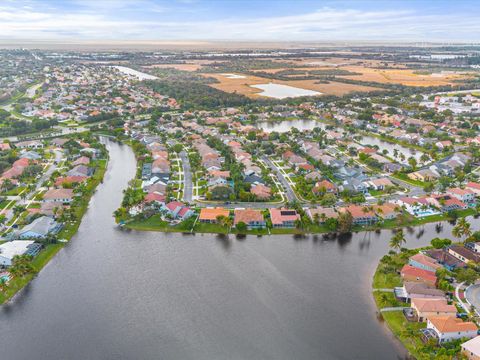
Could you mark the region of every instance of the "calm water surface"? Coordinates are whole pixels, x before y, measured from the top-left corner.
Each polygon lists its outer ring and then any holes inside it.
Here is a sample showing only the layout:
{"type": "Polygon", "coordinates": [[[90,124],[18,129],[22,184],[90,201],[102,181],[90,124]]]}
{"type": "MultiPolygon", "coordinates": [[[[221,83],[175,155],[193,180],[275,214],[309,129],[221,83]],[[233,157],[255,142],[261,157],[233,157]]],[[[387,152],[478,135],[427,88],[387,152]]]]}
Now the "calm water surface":
{"type": "MultiPolygon", "coordinates": [[[[0,337],[1,359],[27,360],[80,359],[322,359],[397,359],[405,354],[377,318],[370,292],[371,277],[379,258],[387,252],[390,232],[374,233],[361,233],[329,240],[321,236],[292,237],[282,236],[237,238],[233,236],[166,234],[122,231],[113,224],[112,213],[121,203],[121,191],[135,174],[135,160],[130,148],[108,142],[111,159],[104,183],[99,186],[77,235],[46,267],[32,283],[11,302],[0,309],[0,337]]],[[[435,226],[430,225],[408,232],[408,246],[417,247],[426,244],[435,233],[435,226]]],[[[442,232],[450,235],[450,226],[446,224],[442,232]]]]}

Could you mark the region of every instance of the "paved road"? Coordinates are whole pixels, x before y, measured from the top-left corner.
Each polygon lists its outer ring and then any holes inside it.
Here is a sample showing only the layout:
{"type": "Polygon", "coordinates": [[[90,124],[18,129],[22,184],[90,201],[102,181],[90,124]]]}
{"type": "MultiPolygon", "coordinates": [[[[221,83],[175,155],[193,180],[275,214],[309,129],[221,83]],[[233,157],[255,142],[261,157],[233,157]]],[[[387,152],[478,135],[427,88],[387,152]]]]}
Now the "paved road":
{"type": "Polygon", "coordinates": [[[192,178],[191,166],[190,165],[188,155],[185,151],[181,151],[179,154],[180,158],[181,158],[182,162],[184,177],[183,184],[184,182],[183,201],[190,203],[192,202],[193,187],[192,178]]]}
{"type": "Polygon", "coordinates": [[[288,203],[289,202],[298,201],[300,202],[292,188],[280,170],[273,163],[268,157],[264,156],[260,157],[264,162],[277,176],[277,178],[280,182],[284,188],[288,203]]]}
{"type": "Polygon", "coordinates": [[[477,312],[480,312],[480,284],[474,284],[467,288],[465,295],[466,299],[474,306],[477,312]]]}

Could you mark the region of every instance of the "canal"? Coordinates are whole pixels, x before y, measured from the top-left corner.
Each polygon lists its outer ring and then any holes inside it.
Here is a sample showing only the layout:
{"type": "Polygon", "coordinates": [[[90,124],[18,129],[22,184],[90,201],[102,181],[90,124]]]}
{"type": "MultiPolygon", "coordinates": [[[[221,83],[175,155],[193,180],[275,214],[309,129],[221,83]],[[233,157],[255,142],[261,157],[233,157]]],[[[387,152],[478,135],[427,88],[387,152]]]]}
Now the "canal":
{"type": "MultiPolygon", "coordinates": [[[[3,359],[27,360],[82,359],[360,359],[397,359],[406,355],[382,323],[378,321],[370,291],[371,278],[378,261],[388,250],[389,230],[378,233],[361,233],[330,239],[320,235],[300,237],[290,236],[248,237],[148,233],[121,230],[114,225],[112,213],[120,204],[123,190],[135,173],[135,158],[129,147],[107,141],[110,160],[104,183],[99,186],[77,234],[26,288],[0,310],[0,345],[3,359]]],[[[408,247],[416,247],[427,244],[436,234],[435,226],[431,224],[407,231],[408,247]]],[[[444,224],[443,235],[450,235],[451,225],[444,224]]]]}

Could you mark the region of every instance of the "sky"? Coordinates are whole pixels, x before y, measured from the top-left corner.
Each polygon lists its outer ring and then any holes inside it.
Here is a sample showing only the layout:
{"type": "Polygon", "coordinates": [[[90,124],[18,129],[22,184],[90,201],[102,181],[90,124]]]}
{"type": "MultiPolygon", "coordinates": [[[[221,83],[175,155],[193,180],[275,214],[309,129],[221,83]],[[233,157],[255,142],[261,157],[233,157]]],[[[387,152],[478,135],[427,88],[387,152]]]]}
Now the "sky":
{"type": "Polygon", "coordinates": [[[164,41],[197,40],[276,41],[386,41],[431,42],[480,42],[480,8],[479,0],[424,1],[420,0],[359,1],[271,0],[267,1],[241,0],[130,0],[0,0],[0,39],[49,40],[160,40],[164,41]]]}

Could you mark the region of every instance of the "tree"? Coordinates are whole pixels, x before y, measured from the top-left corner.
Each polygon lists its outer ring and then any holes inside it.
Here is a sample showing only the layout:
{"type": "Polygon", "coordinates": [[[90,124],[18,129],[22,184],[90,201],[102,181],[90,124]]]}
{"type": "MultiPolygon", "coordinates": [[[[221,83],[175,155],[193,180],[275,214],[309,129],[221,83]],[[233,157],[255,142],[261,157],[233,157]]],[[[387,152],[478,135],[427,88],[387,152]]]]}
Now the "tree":
{"type": "Polygon", "coordinates": [[[29,274],[35,273],[35,270],[31,262],[32,258],[31,256],[27,255],[17,255],[13,257],[12,261],[12,265],[9,270],[10,274],[14,276],[23,277],[29,274]]]}
{"type": "Polygon", "coordinates": [[[406,240],[404,236],[403,229],[398,229],[392,237],[390,241],[389,245],[392,249],[397,250],[397,251],[401,249],[402,245],[406,242],[406,240]]]}
{"type": "Polygon", "coordinates": [[[346,233],[351,231],[353,224],[353,218],[350,212],[346,211],[345,212],[341,212],[338,217],[338,231],[341,233],[346,233]]]}
{"type": "Polygon", "coordinates": [[[337,219],[333,218],[329,218],[325,220],[325,224],[329,231],[336,231],[338,228],[338,223],[337,219]]]}
{"type": "Polygon", "coordinates": [[[472,235],[471,226],[469,222],[464,218],[460,218],[452,230],[452,235],[460,239],[464,238],[465,236],[465,240],[472,235]]]}
{"type": "Polygon", "coordinates": [[[431,244],[434,248],[439,249],[443,248],[447,246],[451,245],[452,241],[449,239],[445,239],[435,238],[431,240],[431,244]]]}
{"type": "Polygon", "coordinates": [[[458,269],[456,273],[456,277],[457,281],[461,282],[465,282],[467,285],[473,283],[478,279],[479,275],[475,270],[469,267],[468,268],[464,268],[458,269]]]}
{"type": "Polygon", "coordinates": [[[412,167],[412,170],[415,170],[417,166],[417,162],[415,158],[414,157],[410,157],[408,160],[409,165],[412,167]]]}
{"type": "Polygon", "coordinates": [[[173,147],[174,152],[179,153],[183,150],[183,148],[182,144],[175,144],[173,147]]]}
{"type": "Polygon", "coordinates": [[[237,229],[239,233],[245,233],[247,230],[247,226],[244,222],[240,222],[236,224],[236,229],[237,229]]]}

